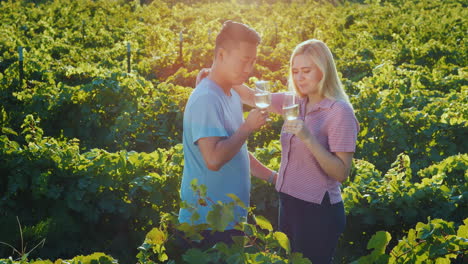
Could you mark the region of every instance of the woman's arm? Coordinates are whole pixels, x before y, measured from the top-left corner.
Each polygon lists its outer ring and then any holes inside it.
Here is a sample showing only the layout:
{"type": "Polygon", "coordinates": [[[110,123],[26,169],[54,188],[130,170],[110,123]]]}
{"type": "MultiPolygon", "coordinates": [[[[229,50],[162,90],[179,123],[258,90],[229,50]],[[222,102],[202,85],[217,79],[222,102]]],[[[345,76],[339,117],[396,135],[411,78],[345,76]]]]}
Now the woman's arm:
{"type": "Polygon", "coordinates": [[[349,174],[354,153],[352,152],[339,152],[333,153],[329,151],[323,146],[319,143],[315,136],[311,134],[309,130],[304,126],[303,120],[291,120],[285,122],[284,127],[284,132],[292,133],[298,136],[305,144],[314,156],[323,170],[325,171],[327,175],[340,182],[344,182],[347,178],[349,174]]]}
{"type": "MultiPolygon", "coordinates": [[[[244,84],[240,85],[237,85],[232,88],[240,95],[242,102],[243,103],[248,105],[252,107],[255,107],[255,91],[244,84]]],[[[196,78],[196,86],[203,78],[207,77],[211,70],[210,68],[205,68],[201,69],[196,78]]]]}
{"type": "Polygon", "coordinates": [[[233,88],[239,95],[240,96],[243,103],[248,105],[252,107],[255,107],[255,91],[244,84],[240,85],[233,86],[233,88]]]}
{"type": "MultiPolygon", "coordinates": [[[[256,107],[255,104],[255,90],[251,88],[244,84],[240,85],[237,85],[232,87],[239,95],[241,97],[242,103],[247,105],[251,107],[256,107]]],[[[201,69],[196,78],[196,86],[203,78],[207,77],[211,69],[209,68],[205,68],[201,69]]],[[[266,110],[269,112],[278,113],[276,114],[281,114],[281,108],[277,110],[274,106],[273,108],[273,102],[266,110]]],[[[281,105],[283,97],[282,93],[272,93],[272,100],[279,99],[281,99],[281,105]],[[276,97],[278,98],[273,98],[276,97]]]]}
{"type": "MultiPolygon", "coordinates": [[[[233,88],[240,96],[243,103],[250,106],[251,107],[256,107],[255,102],[255,90],[251,88],[250,88],[244,84],[241,85],[233,86],[233,88]]],[[[281,106],[284,98],[284,94],[282,93],[272,93],[271,96],[272,96],[272,100],[270,106],[266,109],[268,113],[269,112],[270,112],[278,114],[282,114],[281,109],[282,111],[282,106],[281,106]]]]}

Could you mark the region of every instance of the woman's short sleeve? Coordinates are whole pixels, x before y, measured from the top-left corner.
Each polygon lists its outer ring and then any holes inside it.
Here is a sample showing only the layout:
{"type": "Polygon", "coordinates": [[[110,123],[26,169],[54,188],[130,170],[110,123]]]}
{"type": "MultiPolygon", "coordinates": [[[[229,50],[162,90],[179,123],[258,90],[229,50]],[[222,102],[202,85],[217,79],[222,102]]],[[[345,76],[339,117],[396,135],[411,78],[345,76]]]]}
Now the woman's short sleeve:
{"type": "Polygon", "coordinates": [[[357,136],[359,129],[359,124],[355,116],[352,108],[346,103],[338,101],[332,106],[332,115],[329,122],[328,129],[328,141],[331,152],[355,152],[356,146],[357,136]]]}

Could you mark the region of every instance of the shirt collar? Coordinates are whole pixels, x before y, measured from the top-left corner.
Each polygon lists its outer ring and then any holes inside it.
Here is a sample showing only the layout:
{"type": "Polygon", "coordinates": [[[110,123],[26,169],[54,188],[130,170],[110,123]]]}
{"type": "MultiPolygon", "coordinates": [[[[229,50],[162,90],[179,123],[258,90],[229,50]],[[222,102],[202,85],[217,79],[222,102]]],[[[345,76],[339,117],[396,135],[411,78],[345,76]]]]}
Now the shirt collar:
{"type": "Polygon", "coordinates": [[[230,98],[232,94],[232,89],[231,91],[231,95],[229,95],[225,94],[223,89],[215,82],[212,80],[208,78],[204,78],[200,83],[200,84],[203,82],[207,82],[207,87],[212,90],[218,95],[222,97],[226,97],[230,98]]]}
{"type": "MultiPolygon", "coordinates": [[[[324,109],[330,109],[335,102],[335,100],[325,97],[324,99],[323,99],[312,108],[307,114],[324,109]]],[[[304,109],[305,110],[308,101],[308,97],[306,97],[302,99],[302,101],[304,109]]]]}

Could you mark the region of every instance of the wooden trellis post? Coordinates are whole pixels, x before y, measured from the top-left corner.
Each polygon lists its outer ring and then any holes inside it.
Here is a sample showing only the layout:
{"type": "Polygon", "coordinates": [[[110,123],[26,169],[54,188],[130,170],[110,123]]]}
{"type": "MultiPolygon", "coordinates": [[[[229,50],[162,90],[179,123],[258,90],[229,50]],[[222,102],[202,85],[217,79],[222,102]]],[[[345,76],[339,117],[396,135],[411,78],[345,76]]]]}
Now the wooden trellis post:
{"type": "Polygon", "coordinates": [[[127,68],[129,74],[131,71],[131,46],[130,42],[127,42],[127,68]]]}
{"type": "Polygon", "coordinates": [[[182,31],[180,31],[179,36],[179,60],[182,65],[183,62],[183,36],[182,31]]]}
{"type": "Polygon", "coordinates": [[[85,36],[86,38],[85,33],[85,24],[86,24],[85,20],[82,20],[82,40],[84,43],[85,40],[85,36]]]}
{"type": "Polygon", "coordinates": [[[23,48],[24,47],[20,46],[18,48],[19,58],[18,56],[19,66],[19,88],[21,88],[23,83],[24,77],[24,73],[23,56],[23,48]]]}

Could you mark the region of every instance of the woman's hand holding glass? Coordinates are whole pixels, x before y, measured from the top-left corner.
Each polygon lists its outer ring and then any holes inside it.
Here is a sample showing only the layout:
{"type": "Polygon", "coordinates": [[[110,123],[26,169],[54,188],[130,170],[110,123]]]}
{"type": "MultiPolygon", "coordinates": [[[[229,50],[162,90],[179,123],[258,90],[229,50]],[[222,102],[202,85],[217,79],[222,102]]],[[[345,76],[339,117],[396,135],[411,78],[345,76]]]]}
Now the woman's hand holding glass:
{"type": "Polygon", "coordinates": [[[310,132],[304,124],[304,121],[300,119],[295,119],[293,120],[286,120],[283,127],[283,132],[293,134],[297,136],[302,140],[304,140],[310,137],[310,132]]]}
{"type": "Polygon", "coordinates": [[[209,74],[211,70],[211,68],[202,68],[199,73],[198,73],[196,78],[196,82],[195,86],[196,86],[200,83],[202,79],[206,78],[209,74]]]}

